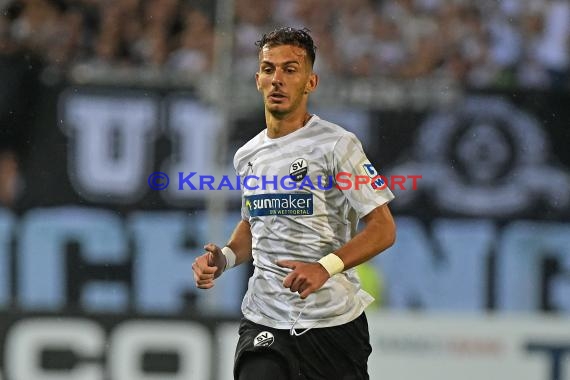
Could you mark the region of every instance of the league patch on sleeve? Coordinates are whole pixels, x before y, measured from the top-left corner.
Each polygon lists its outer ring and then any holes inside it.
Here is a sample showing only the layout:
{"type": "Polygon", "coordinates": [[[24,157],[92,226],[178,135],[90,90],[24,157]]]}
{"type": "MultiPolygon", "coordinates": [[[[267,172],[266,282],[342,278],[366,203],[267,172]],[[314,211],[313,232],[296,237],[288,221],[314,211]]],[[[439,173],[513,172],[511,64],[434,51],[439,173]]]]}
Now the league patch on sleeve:
{"type": "Polygon", "coordinates": [[[363,172],[370,177],[370,183],[371,187],[375,190],[382,190],[386,188],[386,184],[385,179],[381,176],[370,162],[366,162],[361,165],[363,172]]]}

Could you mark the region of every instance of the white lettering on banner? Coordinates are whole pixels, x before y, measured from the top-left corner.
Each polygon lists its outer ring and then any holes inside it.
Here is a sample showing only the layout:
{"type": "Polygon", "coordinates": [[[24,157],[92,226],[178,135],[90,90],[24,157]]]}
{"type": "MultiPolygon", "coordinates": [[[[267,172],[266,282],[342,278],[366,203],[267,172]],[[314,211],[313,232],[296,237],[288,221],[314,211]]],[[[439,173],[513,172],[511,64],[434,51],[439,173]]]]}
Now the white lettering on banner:
{"type": "Polygon", "coordinates": [[[134,286],[137,291],[134,295],[138,310],[145,312],[168,311],[181,310],[181,294],[194,292],[195,287],[191,274],[192,263],[201,251],[201,247],[185,247],[186,229],[193,231],[193,238],[198,242],[205,241],[202,229],[199,224],[192,223],[188,225],[187,218],[183,213],[175,212],[164,212],[151,214],[143,212],[137,212],[129,217],[129,225],[132,230],[137,253],[137,262],[133,268],[133,274],[134,286]]]}
{"type": "Polygon", "coordinates": [[[132,203],[138,199],[148,190],[145,181],[152,168],[154,157],[153,145],[158,132],[158,100],[153,97],[134,96],[120,97],[107,95],[79,94],[69,91],[62,97],[61,127],[69,137],[68,151],[69,176],[78,194],[93,201],[115,201],[132,203]]]}
{"type": "MultiPolygon", "coordinates": [[[[20,243],[18,273],[19,304],[26,310],[58,310],[68,305],[66,286],[68,276],[66,262],[68,258],[65,246],[71,242],[75,242],[80,245],[80,255],[87,264],[111,265],[125,263],[128,258],[127,234],[124,230],[123,221],[113,211],[70,207],[50,209],[35,209],[27,213],[20,228],[20,243]]],[[[98,288],[99,298],[104,303],[106,298],[117,299],[116,292],[121,290],[111,279],[105,285],[100,282],[98,288]]],[[[93,306],[102,310],[109,309],[115,305],[109,305],[84,302],[82,306],[87,310],[93,306]]],[[[128,299],[127,294],[122,294],[119,300],[126,309],[128,299]]],[[[87,292],[82,299],[90,300],[87,292]]]]}
{"type": "Polygon", "coordinates": [[[417,191],[409,192],[395,198],[394,207],[405,206],[413,207],[414,201],[424,196],[439,210],[479,217],[512,216],[545,205],[554,211],[565,210],[570,204],[570,175],[555,164],[549,162],[551,149],[546,133],[537,119],[527,111],[513,104],[505,98],[492,96],[470,96],[450,110],[435,110],[418,129],[418,136],[412,144],[413,154],[407,154],[403,163],[391,169],[390,173],[422,175],[422,185],[417,191]]]}
{"type": "Polygon", "coordinates": [[[543,261],[548,258],[558,259],[559,271],[553,278],[546,278],[547,285],[551,295],[550,306],[556,309],[570,310],[570,225],[550,223],[546,225],[529,222],[515,222],[506,227],[503,233],[499,247],[501,254],[497,258],[498,305],[501,310],[536,310],[541,308],[541,297],[539,284],[543,281],[542,275],[543,261]]]}
{"type": "MultiPolygon", "coordinates": [[[[199,212],[189,215],[179,212],[135,212],[128,219],[128,228],[132,232],[137,258],[133,264],[134,299],[138,311],[153,313],[167,312],[174,313],[184,309],[183,298],[184,293],[191,293],[196,299],[196,305],[202,312],[233,313],[240,309],[241,303],[245,290],[246,266],[240,266],[225,272],[223,276],[217,280],[215,288],[207,292],[197,291],[191,272],[191,265],[195,258],[203,253],[203,243],[207,241],[207,223],[203,223],[207,217],[206,212],[199,212]],[[197,246],[187,246],[189,238],[195,242],[197,246]],[[209,298],[212,302],[207,302],[209,298]]],[[[238,212],[228,214],[221,232],[224,236],[230,236],[237,222],[241,218],[238,212]]]]}
{"type": "Polygon", "coordinates": [[[217,356],[219,365],[217,378],[221,380],[224,379],[232,379],[233,377],[234,357],[237,344],[239,337],[238,333],[239,329],[239,323],[225,323],[218,325],[215,331],[215,341],[218,342],[217,351],[218,355],[217,356]]]}
{"type": "MultiPolygon", "coordinates": [[[[183,212],[140,212],[131,214],[126,220],[109,210],[72,207],[37,209],[30,211],[16,224],[14,216],[7,212],[0,212],[0,273],[4,274],[0,279],[0,301],[10,304],[12,279],[15,274],[17,288],[15,303],[22,310],[58,311],[77,302],[82,310],[98,312],[125,312],[132,307],[140,312],[159,313],[177,313],[188,307],[186,294],[192,294],[196,301],[195,307],[201,308],[207,297],[215,297],[215,308],[211,312],[232,313],[239,309],[245,289],[245,277],[246,267],[239,267],[226,273],[217,283],[218,292],[197,292],[191,275],[191,264],[195,257],[201,253],[206,234],[205,213],[200,211],[189,216],[183,212]],[[69,267],[70,254],[67,247],[74,242],[81,263],[76,267],[69,267]],[[10,259],[13,238],[17,240],[16,264],[17,272],[12,274],[10,259]],[[92,277],[93,267],[101,273],[114,271],[121,275],[110,278],[92,277]],[[80,282],[69,285],[69,276],[81,269],[80,282]],[[78,299],[69,299],[71,285],[78,299]],[[129,248],[131,241],[135,251],[132,257],[129,248]],[[188,241],[194,241],[197,246],[188,246],[188,241]],[[15,238],[11,232],[18,234],[15,238]]],[[[222,233],[229,236],[239,218],[239,213],[228,214],[222,233]]]]}
{"type": "Polygon", "coordinates": [[[114,379],[127,380],[177,380],[200,379],[210,379],[211,337],[207,329],[197,323],[156,321],[134,321],[123,323],[114,329],[110,338],[110,345],[108,357],[109,363],[109,369],[114,379]],[[141,366],[143,354],[149,351],[172,351],[178,355],[180,365],[177,372],[173,374],[162,373],[158,374],[143,373],[141,366]]]}
{"type": "MultiPolygon", "coordinates": [[[[168,104],[168,126],[166,132],[173,143],[174,152],[169,161],[164,163],[161,170],[165,172],[173,179],[178,177],[178,172],[186,173],[193,170],[212,175],[217,179],[215,169],[219,167],[225,168],[223,174],[234,173],[231,158],[227,163],[217,162],[222,154],[220,150],[223,146],[220,139],[223,125],[220,117],[213,108],[206,107],[195,101],[180,97],[170,97],[168,104]]],[[[188,191],[180,190],[178,183],[170,185],[167,190],[160,193],[168,203],[176,203],[190,199],[204,199],[207,190],[188,191]]],[[[241,191],[229,191],[237,200],[241,195],[241,191]]]]}
{"type": "Polygon", "coordinates": [[[72,318],[46,318],[21,319],[9,328],[4,345],[4,363],[7,379],[13,380],[165,380],[210,379],[212,338],[207,328],[195,322],[144,320],[125,321],[114,328],[109,338],[105,339],[105,330],[97,323],[88,319],[72,318]],[[180,365],[174,372],[144,372],[142,365],[146,352],[170,352],[178,357],[180,365]],[[41,357],[44,352],[50,350],[71,351],[75,358],[74,363],[68,368],[44,368],[41,357]]]}
{"type": "Polygon", "coordinates": [[[428,231],[416,218],[397,218],[398,238],[394,246],[373,261],[385,278],[388,306],[395,309],[418,308],[428,310],[484,310],[488,301],[488,283],[493,278],[499,298],[495,310],[515,310],[534,311],[541,310],[543,304],[552,309],[569,312],[570,306],[567,295],[570,285],[567,276],[569,269],[570,226],[566,224],[538,222],[517,222],[507,226],[501,234],[495,224],[489,220],[434,220],[432,231],[428,231]],[[551,278],[542,279],[542,261],[547,258],[557,259],[560,268],[559,273],[551,278]],[[498,259],[495,267],[489,266],[491,252],[498,259]]]}
{"type": "MultiPolygon", "coordinates": [[[[245,289],[247,267],[240,266],[224,274],[215,285],[219,292],[198,292],[194,286],[190,268],[192,260],[202,252],[202,245],[207,235],[206,213],[162,212],[136,212],[123,219],[112,211],[75,207],[33,209],[19,219],[7,212],[0,213],[0,298],[4,305],[15,305],[25,311],[58,311],[67,306],[79,306],[83,311],[116,313],[131,310],[147,313],[179,313],[190,306],[211,312],[230,313],[237,312],[245,289]],[[70,243],[74,244],[76,253],[70,250],[70,243]]],[[[427,310],[523,310],[527,311],[548,310],[570,312],[569,290],[570,254],[570,224],[548,222],[515,222],[499,228],[492,220],[462,220],[436,219],[429,226],[413,218],[401,217],[397,219],[399,239],[389,251],[374,258],[373,263],[384,278],[387,306],[396,309],[417,308],[427,310]]],[[[223,233],[228,237],[240,215],[236,213],[226,219],[223,233]]]]}
{"type": "Polygon", "coordinates": [[[94,322],[83,319],[61,319],[39,318],[20,321],[11,327],[7,334],[5,345],[5,359],[4,364],[8,380],[101,380],[105,378],[100,364],[92,363],[75,364],[74,368],[62,370],[51,369],[47,370],[41,367],[41,353],[47,349],[70,349],[78,357],[81,362],[100,357],[105,347],[104,331],[94,322]]]}
{"type": "Polygon", "coordinates": [[[487,264],[496,236],[494,224],[490,221],[484,220],[466,221],[438,220],[434,222],[431,235],[417,219],[397,218],[398,238],[394,246],[384,253],[376,257],[373,261],[385,278],[387,296],[390,308],[403,309],[413,307],[430,309],[485,310],[487,295],[486,285],[488,272],[487,264]]]}
{"type": "MultiPolygon", "coordinates": [[[[142,319],[125,320],[111,328],[109,337],[105,338],[105,329],[96,321],[83,318],[30,317],[16,322],[8,327],[4,341],[0,340],[0,345],[4,351],[5,380],[224,380],[232,378],[234,351],[237,344],[239,323],[220,323],[212,330],[196,321],[142,319]],[[148,353],[166,352],[177,356],[179,364],[176,369],[168,371],[146,370],[149,359],[148,353]],[[52,351],[71,351],[74,356],[73,364],[55,368],[57,359],[41,359],[42,353],[52,351]]],[[[420,379],[502,380],[506,379],[529,380],[570,380],[570,319],[537,314],[530,316],[468,315],[368,312],[372,353],[368,361],[370,378],[398,380],[420,379]]]]}
{"type": "MultiPolygon", "coordinates": [[[[172,143],[173,152],[170,158],[161,164],[161,170],[173,179],[178,177],[178,173],[196,170],[214,175],[216,167],[226,167],[223,174],[234,173],[230,159],[227,164],[215,162],[221,155],[220,133],[223,127],[222,122],[215,110],[187,97],[177,96],[168,97],[165,101],[166,116],[160,115],[161,103],[158,98],[136,94],[128,96],[98,95],[91,93],[78,94],[68,91],[62,98],[61,127],[69,137],[68,171],[71,181],[79,195],[89,200],[120,203],[131,203],[139,199],[150,190],[146,182],[154,164],[154,144],[159,135],[166,134],[172,143]]],[[[173,183],[161,195],[167,203],[178,204],[182,201],[204,198],[206,191],[179,191],[177,183],[173,183]]],[[[228,191],[229,195],[238,199],[241,195],[239,191],[228,191]]]]}

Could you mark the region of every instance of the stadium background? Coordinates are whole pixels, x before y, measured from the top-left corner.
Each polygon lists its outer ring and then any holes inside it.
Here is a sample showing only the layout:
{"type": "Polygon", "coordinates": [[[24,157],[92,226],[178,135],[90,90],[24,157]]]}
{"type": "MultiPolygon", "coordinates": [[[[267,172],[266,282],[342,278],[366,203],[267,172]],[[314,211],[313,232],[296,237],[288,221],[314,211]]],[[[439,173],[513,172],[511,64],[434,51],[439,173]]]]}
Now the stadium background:
{"type": "Polygon", "coordinates": [[[369,313],[374,352],[370,361],[371,379],[474,379],[569,380],[570,371],[570,3],[562,0],[349,0],[220,0],[216,1],[142,0],[0,0],[0,380],[73,380],[184,379],[213,380],[230,378],[239,309],[250,268],[243,266],[226,273],[211,292],[197,292],[192,283],[191,264],[206,241],[224,242],[239,216],[239,192],[176,190],[177,172],[233,176],[231,160],[236,149],[264,127],[263,109],[252,79],[258,62],[253,42],[275,25],[309,26],[319,47],[316,68],[322,79],[310,110],[357,133],[374,165],[387,175],[422,175],[417,190],[397,188],[392,208],[399,225],[396,245],[361,269],[367,288],[379,297],[369,313]],[[151,191],[146,180],[154,170],[169,173],[172,182],[166,191],[151,191]]]}

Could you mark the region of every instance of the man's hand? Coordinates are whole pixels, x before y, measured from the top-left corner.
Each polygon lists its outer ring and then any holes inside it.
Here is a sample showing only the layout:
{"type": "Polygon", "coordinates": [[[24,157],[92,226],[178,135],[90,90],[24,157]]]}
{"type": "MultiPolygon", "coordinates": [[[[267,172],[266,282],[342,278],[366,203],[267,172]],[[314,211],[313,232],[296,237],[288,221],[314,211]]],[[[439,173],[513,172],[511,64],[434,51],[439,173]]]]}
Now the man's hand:
{"type": "Polygon", "coordinates": [[[220,248],[214,244],[210,243],[203,247],[207,251],[195,260],[192,266],[195,281],[197,287],[203,289],[211,289],[214,285],[214,280],[220,276],[224,270],[226,265],[226,258],[222,253],[220,248]]]}
{"type": "Polygon", "coordinates": [[[293,292],[298,292],[303,300],[309,295],[322,287],[325,282],[330,278],[329,274],[323,266],[319,263],[310,263],[298,261],[286,260],[281,260],[276,262],[280,267],[292,269],[292,272],[286,276],[283,282],[284,287],[289,288],[293,292]]]}

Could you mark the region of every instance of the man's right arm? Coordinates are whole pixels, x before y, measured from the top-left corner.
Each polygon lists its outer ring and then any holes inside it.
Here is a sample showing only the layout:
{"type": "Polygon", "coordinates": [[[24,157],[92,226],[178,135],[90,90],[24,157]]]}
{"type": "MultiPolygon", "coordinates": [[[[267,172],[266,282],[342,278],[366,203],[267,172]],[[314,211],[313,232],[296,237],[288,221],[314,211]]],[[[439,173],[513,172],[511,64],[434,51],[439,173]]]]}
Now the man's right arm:
{"type": "MultiPolygon", "coordinates": [[[[195,260],[192,267],[197,288],[208,289],[214,286],[214,280],[221,275],[226,268],[228,261],[221,248],[211,242],[204,247],[206,252],[195,260]]],[[[241,220],[237,225],[233,232],[227,245],[226,246],[231,250],[231,254],[235,255],[235,261],[234,266],[241,264],[251,259],[252,255],[252,244],[251,225],[245,220],[241,220]]]]}
{"type": "Polygon", "coordinates": [[[236,256],[236,260],[235,265],[239,265],[245,262],[250,260],[252,257],[252,243],[251,226],[249,222],[242,219],[237,225],[233,232],[227,245],[234,252],[236,256]]]}

